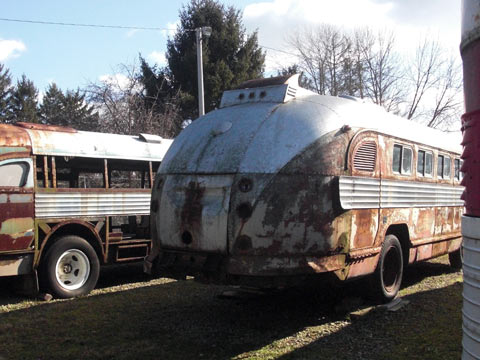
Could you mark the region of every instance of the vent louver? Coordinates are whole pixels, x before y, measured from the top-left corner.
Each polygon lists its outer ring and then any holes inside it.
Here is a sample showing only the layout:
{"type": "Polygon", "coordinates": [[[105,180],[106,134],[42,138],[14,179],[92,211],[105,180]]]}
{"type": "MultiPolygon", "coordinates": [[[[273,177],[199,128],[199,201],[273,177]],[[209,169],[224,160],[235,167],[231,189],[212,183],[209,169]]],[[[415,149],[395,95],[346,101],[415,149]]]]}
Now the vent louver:
{"type": "Polygon", "coordinates": [[[366,171],[370,171],[368,172],[374,171],[375,167],[377,150],[376,143],[373,141],[369,141],[364,143],[356,150],[353,161],[353,165],[355,170],[366,171]]]}

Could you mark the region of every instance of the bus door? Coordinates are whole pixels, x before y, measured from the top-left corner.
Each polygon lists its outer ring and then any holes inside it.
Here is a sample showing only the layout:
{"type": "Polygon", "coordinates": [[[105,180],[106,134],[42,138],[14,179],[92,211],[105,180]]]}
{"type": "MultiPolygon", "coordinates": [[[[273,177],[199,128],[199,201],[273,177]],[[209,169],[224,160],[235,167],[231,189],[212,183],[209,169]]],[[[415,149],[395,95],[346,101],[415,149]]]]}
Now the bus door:
{"type": "Polygon", "coordinates": [[[16,158],[0,161],[0,253],[14,253],[23,250],[31,250],[33,245],[34,237],[34,226],[33,163],[31,158],[16,158]]]}

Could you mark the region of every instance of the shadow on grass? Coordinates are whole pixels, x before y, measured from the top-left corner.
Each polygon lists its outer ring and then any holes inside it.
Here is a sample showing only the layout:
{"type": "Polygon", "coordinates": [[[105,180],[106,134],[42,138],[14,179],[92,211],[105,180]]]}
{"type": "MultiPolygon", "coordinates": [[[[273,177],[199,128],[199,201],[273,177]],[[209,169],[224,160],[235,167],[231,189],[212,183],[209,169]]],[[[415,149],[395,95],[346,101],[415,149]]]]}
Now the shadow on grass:
{"type": "MultiPolygon", "coordinates": [[[[459,328],[457,315],[446,324],[433,316],[440,313],[460,311],[461,301],[455,293],[460,292],[457,285],[409,296],[411,304],[397,313],[389,314],[373,312],[351,324],[344,321],[344,315],[335,308],[342,299],[363,292],[361,281],[340,287],[297,288],[247,299],[221,299],[216,296],[224,291],[224,287],[200,285],[192,281],[172,282],[58,302],[44,304],[0,315],[0,343],[10,345],[0,350],[0,357],[13,358],[62,359],[66,357],[100,359],[181,359],[273,358],[285,353],[285,347],[276,350],[274,343],[296,337],[306,329],[313,329],[307,340],[312,336],[310,344],[297,349],[294,345],[285,358],[386,359],[393,346],[404,356],[397,359],[410,358],[410,351],[428,350],[428,346],[437,346],[434,340],[452,344],[458,350],[458,345],[451,336],[452,328],[459,328]],[[315,335],[315,330],[334,322],[343,322],[344,327],[330,335],[315,335]],[[429,337],[421,340],[420,346],[410,347],[419,333],[429,337]],[[451,337],[448,341],[438,334],[430,338],[431,329],[451,337]],[[406,339],[399,342],[399,335],[406,335],[406,339]],[[446,298],[450,306],[443,307],[446,298]]],[[[443,266],[421,264],[413,276],[419,281],[424,277],[444,274],[448,270],[443,266]],[[425,271],[428,275],[414,275],[425,271]]],[[[104,278],[101,286],[110,286],[117,283],[118,270],[110,269],[112,279],[104,278]]],[[[132,275],[131,281],[137,281],[137,277],[132,275]]],[[[412,281],[407,273],[407,282],[412,281]]],[[[126,280],[121,275],[121,284],[126,280]]]]}
{"type": "Polygon", "coordinates": [[[341,330],[328,336],[322,337],[305,346],[294,350],[278,358],[283,360],[300,359],[385,359],[393,360],[414,359],[441,359],[448,360],[461,358],[462,322],[462,283],[455,283],[447,287],[415,293],[404,297],[411,302],[396,312],[387,312],[378,308],[353,321],[341,330]]]}
{"type": "MultiPolygon", "coordinates": [[[[106,266],[102,267],[100,273],[96,289],[102,289],[114,286],[138,283],[148,281],[152,278],[143,272],[143,262],[137,262],[135,263],[106,266]]],[[[16,282],[19,281],[19,277],[0,277],[0,305],[9,305],[18,304],[29,299],[29,297],[19,294],[15,287],[16,282]]]]}

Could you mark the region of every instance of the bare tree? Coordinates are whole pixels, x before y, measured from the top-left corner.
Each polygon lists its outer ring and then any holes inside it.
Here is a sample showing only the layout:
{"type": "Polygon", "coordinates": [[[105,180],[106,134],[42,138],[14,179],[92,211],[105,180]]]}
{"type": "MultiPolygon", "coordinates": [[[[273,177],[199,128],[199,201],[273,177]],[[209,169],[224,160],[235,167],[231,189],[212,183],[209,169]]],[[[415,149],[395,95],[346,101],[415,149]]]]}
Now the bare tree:
{"type": "Polygon", "coordinates": [[[420,43],[417,48],[414,59],[410,66],[408,73],[408,79],[411,85],[410,94],[409,105],[405,116],[409,119],[424,115],[420,111],[420,105],[427,92],[435,86],[440,80],[437,75],[437,69],[442,65],[441,54],[441,48],[438,42],[429,40],[425,37],[420,43]]]}
{"type": "Polygon", "coordinates": [[[376,35],[368,28],[358,29],[354,32],[355,51],[354,49],[357,70],[356,74],[359,84],[360,97],[365,97],[370,99],[376,104],[383,106],[388,111],[398,112],[399,105],[404,101],[405,93],[402,85],[403,71],[399,57],[394,48],[395,40],[393,33],[389,33],[388,31],[380,32],[376,35]]]}
{"type": "MultiPolygon", "coordinates": [[[[152,105],[160,103],[164,99],[151,99],[152,95],[146,98],[143,84],[138,75],[138,68],[134,65],[120,65],[117,73],[96,83],[90,83],[86,89],[89,101],[97,107],[101,120],[101,131],[126,134],[151,133],[166,137],[174,137],[181,130],[181,122],[177,105],[173,98],[165,105],[161,114],[156,106],[152,105]]],[[[159,92],[155,96],[160,97],[159,92]]]]}
{"type": "Polygon", "coordinates": [[[461,110],[461,72],[453,57],[447,56],[437,41],[433,41],[426,37],[420,43],[411,62],[400,56],[395,47],[395,38],[392,32],[384,30],[374,33],[370,28],[362,28],[349,32],[337,27],[323,25],[314,29],[310,28],[296,33],[287,39],[287,43],[298,53],[298,69],[304,73],[311,88],[320,94],[338,95],[343,94],[367,98],[373,102],[384,107],[387,111],[397,113],[410,119],[422,122],[431,127],[446,129],[458,118],[461,110]]]}
{"type": "Polygon", "coordinates": [[[457,120],[459,119],[463,108],[462,85],[462,80],[460,67],[455,58],[452,56],[444,62],[439,75],[440,80],[437,83],[434,89],[435,91],[435,105],[429,112],[427,126],[436,128],[447,129],[457,120]]]}
{"type": "Polygon", "coordinates": [[[408,119],[414,119],[426,123],[427,126],[445,129],[449,127],[460,115],[462,107],[462,81],[460,67],[453,56],[448,56],[437,40],[431,40],[425,37],[420,43],[416,51],[415,56],[410,66],[408,79],[410,86],[409,92],[410,94],[409,105],[405,114],[408,119]]]}
{"type": "Polygon", "coordinates": [[[342,80],[342,74],[351,48],[351,44],[350,40],[340,29],[330,25],[322,25],[317,28],[306,29],[291,36],[287,41],[299,53],[300,63],[300,67],[311,81],[314,90],[320,94],[338,95],[343,93],[344,84],[342,80]]]}

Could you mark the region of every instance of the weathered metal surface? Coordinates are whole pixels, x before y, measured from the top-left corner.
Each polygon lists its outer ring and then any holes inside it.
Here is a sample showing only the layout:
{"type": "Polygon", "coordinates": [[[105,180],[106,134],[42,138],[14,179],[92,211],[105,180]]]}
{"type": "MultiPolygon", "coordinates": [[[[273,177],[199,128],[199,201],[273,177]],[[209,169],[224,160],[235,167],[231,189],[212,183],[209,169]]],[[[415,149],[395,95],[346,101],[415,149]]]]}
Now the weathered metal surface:
{"type": "Polygon", "coordinates": [[[78,217],[124,215],[136,214],[137,215],[148,215],[150,212],[150,205],[151,195],[149,190],[141,190],[128,192],[118,191],[103,192],[93,191],[83,191],[69,190],[71,191],[53,192],[41,192],[39,191],[35,193],[35,216],[38,218],[57,218],[78,217]]]}
{"type": "Polygon", "coordinates": [[[29,151],[31,147],[30,139],[26,131],[16,126],[10,125],[0,124],[0,150],[0,154],[17,151],[22,152],[29,151]]]}
{"type": "MultiPolygon", "coordinates": [[[[480,153],[479,149],[480,141],[480,69],[479,65],[480,57],[480,0],[462,0],[462,34],[461,51],[463,63],[464,92],[465,108],[466,113],[462,117],[462,129],[464,150],[462,156],[464,162],[461,168],[465,175],[461,183],[465,186],[465,191],[462,197],[465,201],[466,216],[462,216],[463,252],[463,270],[464,278],[463,301],[463,349],[462,360],[480,359],[480,301],[480,249],[480,198],[479,194],[480,176],[480,153]]],[[[455,220],[458,214],[454,213],[455,220]]]]}
{"type": "Polygon", "coordinates": [[[167,139],[163,139],[161,143],[150,143],[143,141],[137,136],[132,136],[78,131],[74,133],[25,129],[31,137],[33,155],[34,154],[97,158],[122,159],[152,161],[161,161],[165,153],[173,140],[167,139]]]}
{"type": "Polygon", "coordinates": [[[452,160],[460,148],[453,137],[393,116],[376,106],[345,99],[315,95],[298,96],[290,100],[287,96],[288,87],[280,85],[261,88],[248,89],[225,93],[223,107],[204,116],[187,127],[173,143],[159,170],[152,200],[152,211],[155,215],[154,234],[154,252],[161,253],[162,265],[175,267],[176,261],[182,258],[182,271],[196,274],[204,272],[204,263],[214,251],[222,255],[218,271],[228,276],[269,277],[334,272],[341,280],[371,273],[375,270],[384,237],[391,226],[407,225],[412,228],[416,221],[427,220],[402,241],[407,247],[422,236],[432,236],[437,226],[441,229],[439,235],[430,239],[430,256],[450,251],[447,240],[458,236],[458,209],[464,203],[458,200],[461,188],[455,187],[453,178],[436,185],[434,179],[417,179],[414,162],[409,176],[394,175],[387,159],[392,155],[392,147],[398,137],[405,137],[416,155],[418,141],[427,149],[443,147],[452,160]],[[450,206],[445,212],[446,217],[435,224],[435,207],[450,206]],[[188,254],[192,263],[188,266],[188,254]]]}
{"type": "Polygon", "coordinates": [[[226,252],[227,248],[226,236],[227,232],[227,216],[229,209],[230,192],[233,177],[228,175],[220,176],[167,176],[163,187],[165,194],[162,198],[159,208],[160,216],[156,217],[159,228],[163,229],[161,233],[162,245],[169,247],[182,248],[191,250],[198,249],[217,252],[226,252]]]}
{"type": "Polygon", "coordinates": [[[33,186],[33,178],[32,161],[28,158],[17,158],[0,161],[0,166],[20,161],[29,165],[28,173],[24,187],[0,187],[0,251],[9,251],[26,250],[31,248],[34,236],[33,186]]]}
{"type": "Polygon", "coordinates": [[[0,256],[0,276],[12,276],[28,274],[32,272],[33,264],[33,254],[25,254],[21,255],[0,256]]]}
{"type": "Polygon", "coordinates": [[[462,221],[463,245],[463,312],[463,359],[478,359],[480,355],[480,265],[480,218],[463,216],[462,221]]]}
{"type": "Polygon", "coordinates": [[[461,200],[461,195],[464,187],[460,186],[437,184],[431,184],[420,182],[369,178],[363,177],[354,177],[342,176],[340,179],[340,196],[342,208],[347,209],[386,208],[440,206],[463,206],[463,200],[461,200]]]}

